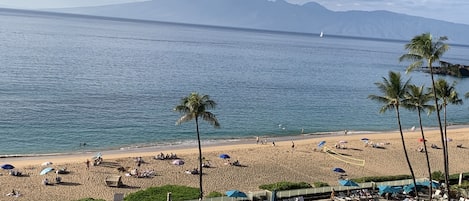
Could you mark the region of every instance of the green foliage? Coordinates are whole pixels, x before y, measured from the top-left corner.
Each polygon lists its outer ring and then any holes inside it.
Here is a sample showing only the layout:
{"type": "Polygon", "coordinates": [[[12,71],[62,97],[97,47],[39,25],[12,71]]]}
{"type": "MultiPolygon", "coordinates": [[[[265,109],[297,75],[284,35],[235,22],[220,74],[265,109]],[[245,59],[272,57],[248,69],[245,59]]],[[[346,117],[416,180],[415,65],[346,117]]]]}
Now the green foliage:
{"type": "Polygon", "coordinates": [[[314,182],[313,185],[314,188],[325,187],[331,186],[327,183],[323,182],[314,182]]]}
{"type": "Polygon", "coordinates": [[[169,185],[158,187],[151,187],[128,195],[123,199],[126,201],[167,201],[167,193],[171,191],[171,197],[173,201],[177,201],[190,200],[198,199],[199,195],[199,189],[197,188],[183,186],[169,185]]]}
{"type": "Polygon", "coordinates": [[[434,171],[432,174],[432,179],[435,180],[439,181],[444,180],[445,176],[441,171],[434,171]]]}
{"type": "Polygon", "coordinates": [[[272,191],[275,190],[279,191],[286,190],[299,189],[306,188],[310,188],[312,187],[309,183],[303,182],[296,183],[283,181],[281,182],[276,183],[272,184],[267,184],[259,186],[260,189],[272,191]]]}
{"type": "Polygon", "coordinates": [[[83,198],[75,201],[106,201],[104,199],[100,199],[88,198],[83,198]]]}
{"type": "Polygon", "coordinates": [[[411,179],[413,178],[409,175],[396,175],[392,176],[376,176],[357,178],[351,179],[352,181],[360,183],[373,181],[374,182],[378,182],[391,181],[398,180],[411,179]]]}
{"type": "Polygon", "coordinates": [[[217,197],[221,197],[225,195],[219,192],[211,192],[205,197],[210,198],[217,197]]]}

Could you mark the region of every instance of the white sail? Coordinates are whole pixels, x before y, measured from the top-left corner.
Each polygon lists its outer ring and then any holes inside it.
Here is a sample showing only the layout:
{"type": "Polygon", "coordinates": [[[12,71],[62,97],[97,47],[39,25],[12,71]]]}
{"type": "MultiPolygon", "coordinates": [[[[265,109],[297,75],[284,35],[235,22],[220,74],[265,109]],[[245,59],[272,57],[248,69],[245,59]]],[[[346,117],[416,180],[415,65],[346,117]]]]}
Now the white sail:
{"type": "Polygon", "coordinates": [[[322,37],[324,36],[324,33],[321,31],[319,36],[322,37]]]}

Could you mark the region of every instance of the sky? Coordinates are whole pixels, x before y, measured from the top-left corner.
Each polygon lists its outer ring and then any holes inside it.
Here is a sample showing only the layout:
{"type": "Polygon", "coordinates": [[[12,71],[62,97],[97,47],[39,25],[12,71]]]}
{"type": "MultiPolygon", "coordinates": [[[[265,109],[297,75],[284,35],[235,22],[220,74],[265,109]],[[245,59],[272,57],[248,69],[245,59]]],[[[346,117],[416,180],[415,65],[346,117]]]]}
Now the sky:
{"type": "MultiPolygon", "coordinates": [[[[333,11],[362,10],[366,11],[381,10],[386,10],[399,13],[436,19],[457,23],[469,24],[469,17],[465,15],[469,9],[469,0],[285,0],[288,2],[296,4],[303,4],[309,2],[316,2],[333,11]]],[[[0,0],[0,7],[16,8],[21,9],[61,8],[67,7],[94,6],[121,3],[144,1],[146,0],[0,0]]]]}

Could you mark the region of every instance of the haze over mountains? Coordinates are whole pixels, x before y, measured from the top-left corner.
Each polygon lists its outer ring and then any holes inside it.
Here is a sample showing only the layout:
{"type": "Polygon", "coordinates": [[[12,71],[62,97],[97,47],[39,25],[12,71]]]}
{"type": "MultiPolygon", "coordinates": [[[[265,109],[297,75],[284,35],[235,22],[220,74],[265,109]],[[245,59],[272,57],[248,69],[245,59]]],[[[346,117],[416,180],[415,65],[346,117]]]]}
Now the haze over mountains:
{"type": "Polygon", "coordinates": [[[312,33],[319,34],[322,30],[325,35],[336,35],[392,39],[408,41],[416,35],[426,32],[430,32],[435,36],[448,36],[450,44],[469,44],[469,38],[465,36],[469,31],[469,25],[459,24],[432,19],[412,16],[385,11],[355,11],[337,12],[329,10],[319,4],[311,2],[303,5],[297,5],[288,3],[282,0],[156,0],[151,1],[92,7],[57,9],[48,11],[114,17],[195,24],[273,30],[282,31],[312,33]]]}

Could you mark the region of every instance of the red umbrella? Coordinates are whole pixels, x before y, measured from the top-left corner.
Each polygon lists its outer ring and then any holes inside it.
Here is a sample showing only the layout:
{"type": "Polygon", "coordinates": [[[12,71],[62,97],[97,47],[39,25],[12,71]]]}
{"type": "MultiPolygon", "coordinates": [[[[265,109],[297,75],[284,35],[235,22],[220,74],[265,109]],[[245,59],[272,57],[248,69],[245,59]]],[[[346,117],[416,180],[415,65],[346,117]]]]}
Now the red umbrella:
{"type": "Polygon", "coordinates": [[[425,141],[423,138],[419,138],[419,142],[423,142],[428,140],[425,139],[425,141]]]}

